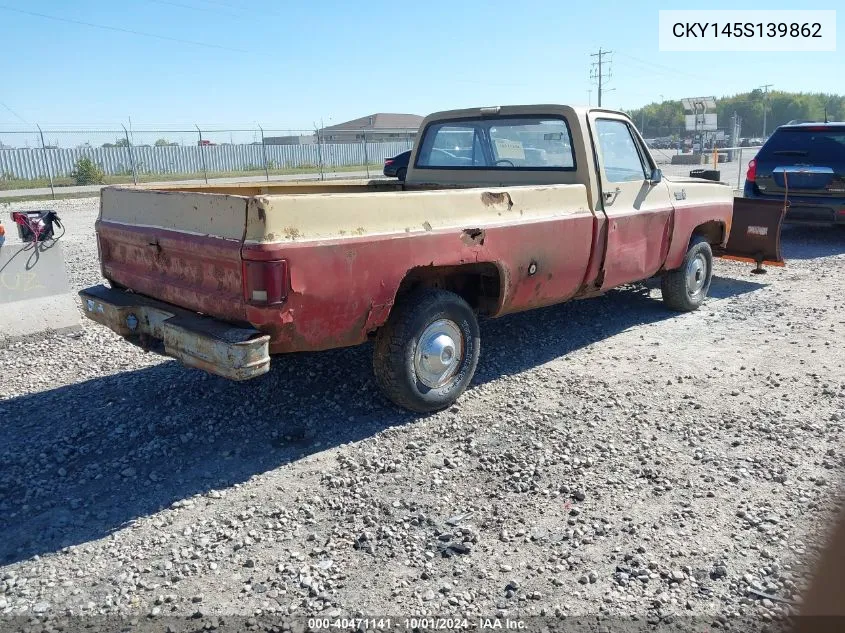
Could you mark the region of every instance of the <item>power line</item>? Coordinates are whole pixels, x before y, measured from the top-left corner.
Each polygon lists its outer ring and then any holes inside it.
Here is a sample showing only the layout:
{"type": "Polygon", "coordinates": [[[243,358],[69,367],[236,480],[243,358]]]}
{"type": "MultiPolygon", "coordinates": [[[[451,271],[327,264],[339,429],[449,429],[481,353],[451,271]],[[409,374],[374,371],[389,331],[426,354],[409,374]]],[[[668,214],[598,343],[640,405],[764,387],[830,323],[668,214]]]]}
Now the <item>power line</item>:
{"type": "Polygon", "coordinates": [[[205,3],[206,4],[210,4],[223,7],[230,9],[237,9],[238,7],[228,4],[225,3],[212,0],[198,0],[205,3]]]}
{"type": "Polygon", "coordinates": [[[104,25],[66,18],[0,5],[0,9],[21,14],[33,16],[56,21],[70,23],[106,30],[119,32],[146,37],[175,42],[208,48],[212,48],[234,52],[245,53],[246,51],[229,47],[208,43],[194,41],[149,33],[118,27],[104,25]]]}
{"type": "Polygon", "coordinates": [[[648,67],[665,71],[663,74],[670,73],[675,75],[712,81],[718,81],[721,79],[719,78],[701,75],[694,73],[690,73],[689,70],[683,70],[644,60],[623,52],[617,52],[616,54],[648,67]]]}
{"type": "Polygon", "coordinates": [[[222,11],[218,9],[214,9],[194,6],[168,0],[147,0],[153,3],[187,9],[201,12],[221,15],[225,15],[231,17],[240,18],[243,17],[239,14],[228,11],[222,11]]]}
{"type": "Polygon", "coordinates": [[[602,94],[609,89],[603,87],[605,78],[609,79],[612,75],[609,66],[609,62],[603,67],[603,57],[612,54],[612,51],[604,51],[600,48],[596,54],[591,54],[591,57],[597,57],[597,62],[592,63],[591,74],[591,79],[597,79],[598,89],[598,107],[601,107],[602,103],[602,94]]]}
{"type": "Polygon", "coordinates": [[[6,104],[4,102],[0,101],[0,105],[18,119],[24,123],[28,124],[29,126],[29,122],[27,121],[17,113],[13,110],[6,104]]]}

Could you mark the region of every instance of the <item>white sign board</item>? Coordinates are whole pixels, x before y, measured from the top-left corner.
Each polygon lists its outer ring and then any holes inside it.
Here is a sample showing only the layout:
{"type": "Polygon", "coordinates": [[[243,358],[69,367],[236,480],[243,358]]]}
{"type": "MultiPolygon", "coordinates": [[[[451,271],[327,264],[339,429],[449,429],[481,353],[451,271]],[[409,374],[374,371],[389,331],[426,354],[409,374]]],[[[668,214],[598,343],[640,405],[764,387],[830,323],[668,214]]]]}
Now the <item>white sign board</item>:
{"type": "Polygon", "coordinates": [[[520,141],[514,141],[496,138],[495,140],[496,152],[499,160],[503,160],[513,159],[520,160],[525,160],[525,155],[523,145],[520,141]]]}
{"type": "Polygon", "coordinates": [[[714,97],[697,97],[695,98],[685,98],[681,100],[682,104],[686,111],[693,112],[700,110],[712,109],[716,107],[716,102],[714,97]]]}
{"type": "Polygon", "coordinates": [[[717,129],[717,113],[708,113],[706,114],[691,114],[685,115],[686,131],[713,131],[717,129]]]}

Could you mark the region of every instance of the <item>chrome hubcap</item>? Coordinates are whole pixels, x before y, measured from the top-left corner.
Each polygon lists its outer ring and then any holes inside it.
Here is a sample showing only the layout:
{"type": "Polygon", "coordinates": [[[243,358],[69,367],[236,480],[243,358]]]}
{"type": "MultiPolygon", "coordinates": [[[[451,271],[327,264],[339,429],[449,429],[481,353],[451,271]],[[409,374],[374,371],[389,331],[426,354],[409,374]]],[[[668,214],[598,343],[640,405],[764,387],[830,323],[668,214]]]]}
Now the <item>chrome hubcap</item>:
{"type": "Polygon", "coordinates": [[[430,388],[436,388],[444,385],[457,373],[463,353],[463,336],[456,323],[446,319],[440,319],[430,324],[423,332],[418,341],[414,360],[417,377],[423,384],[430,388]]]}
{"type": "Polygon", "coordinates": [[[706,259],[703,255],[698,254],[689,262],[686,273],[687,275],[687,291],[691,297],[701,292],[706,282],[707,276],[707,263],[706,259]]]}

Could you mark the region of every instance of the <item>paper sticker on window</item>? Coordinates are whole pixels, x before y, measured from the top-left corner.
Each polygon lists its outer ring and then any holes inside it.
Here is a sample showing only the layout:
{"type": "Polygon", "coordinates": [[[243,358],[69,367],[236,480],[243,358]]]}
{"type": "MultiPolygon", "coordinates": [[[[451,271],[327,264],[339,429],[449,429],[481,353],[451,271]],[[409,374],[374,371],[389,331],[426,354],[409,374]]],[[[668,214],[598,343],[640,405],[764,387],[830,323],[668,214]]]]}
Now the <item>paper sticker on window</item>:
{"type": "Polygon", "coordinates": [[[502,139],[495,139],[496,150],[498,159],[510,159],[523,160],[525,159],[525,155],[522,143],[518,141],[513,141],[502,139]]]}

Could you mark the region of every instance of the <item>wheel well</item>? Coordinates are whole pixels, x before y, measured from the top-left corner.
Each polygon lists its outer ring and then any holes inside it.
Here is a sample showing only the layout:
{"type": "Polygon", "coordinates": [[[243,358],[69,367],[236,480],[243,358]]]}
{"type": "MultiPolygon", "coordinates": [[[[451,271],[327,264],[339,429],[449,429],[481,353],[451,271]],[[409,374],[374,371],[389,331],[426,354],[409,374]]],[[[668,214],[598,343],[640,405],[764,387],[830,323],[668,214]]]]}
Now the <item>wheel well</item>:
{"type": "Polygon", "coordinates": [[[710,221],[696,227],[691,237],[691,241],[697,237],[701,236],[705,237],[709,244],[714,245],[721,244],[723,240],[725,227],[724,223],[717,221],[710,221]]]}
{"type": "Polygon", "coordinates": [[[500,271],[496,265],[490,262],[447,266],[426,266],[414,268],[408,271],[397,292],[396,302],[400,301],[402,296],[420,288],[441,288],[458,294],[475,310],[481,314],[491,314],[499,308],[502,287],[500,271]]]}

